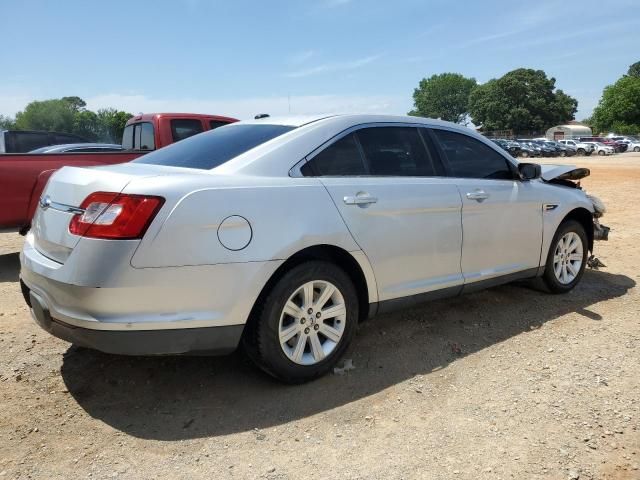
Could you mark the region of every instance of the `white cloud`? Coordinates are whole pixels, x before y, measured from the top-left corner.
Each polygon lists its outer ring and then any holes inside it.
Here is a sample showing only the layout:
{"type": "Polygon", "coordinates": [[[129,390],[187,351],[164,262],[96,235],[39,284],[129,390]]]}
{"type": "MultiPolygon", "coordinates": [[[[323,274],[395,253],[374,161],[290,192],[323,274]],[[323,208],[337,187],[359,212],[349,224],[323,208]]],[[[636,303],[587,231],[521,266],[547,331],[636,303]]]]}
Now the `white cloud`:
{"type": "Polygon", "coordinates": [[[314,50],[305,50],[307,51],[302,51],[295,54],[290,57],[290,62],[293,63],[302,63],[308,60],[317,54],[314,50]]]}
{"type": "Polygon", "coordinates": [[[300,78],[319,74],[332,72],[354,70],[375,62],[381,55],[374,55],[346,62],[329,63],[321,64],[311,67],[291,72],[285,73],[285,76],[291,78],[300,78]]]}
{"type": "Polygon", "coordinates": [[[87,108],[94,110],[111,107],[137,114],[141,112],[179,112],[204,113],[225,115],[241,119],[248,119],[259,113],[267,113],[271,115],[329,113],[377,113],[404,114],[410,108],[409,99],[397,96],[380,96],[320,95],[278,96],[220,100],[214,99],[175,98],[156,98],[143,95],[127,95],[113,93],[86,98],[87,108]]]}

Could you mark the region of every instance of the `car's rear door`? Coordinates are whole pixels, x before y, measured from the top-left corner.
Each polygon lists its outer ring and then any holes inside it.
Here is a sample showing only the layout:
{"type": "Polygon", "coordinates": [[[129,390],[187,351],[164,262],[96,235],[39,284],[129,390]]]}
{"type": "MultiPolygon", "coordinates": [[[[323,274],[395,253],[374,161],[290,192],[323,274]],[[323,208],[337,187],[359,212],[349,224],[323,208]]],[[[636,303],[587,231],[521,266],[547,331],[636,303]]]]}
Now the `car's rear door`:
{"type": "Polygon", "coordinates": [[[463,228],[462,269],[466,284],[533,269],[539,267],[542,239],[542,203],[538,183],[518,180],[515,169],[503,155],[487,144],[466,134],[441,128],[432,128],[431,131],[445,161],[449,174],[458,186],[462,200],[462,222],[463,228]]]}
{"type": "Polygon", "coordinates": [[[313,154],[302,170],[303,174],[320,176],[351,233],[370,261],[377,281],[379,297],[381,301],[448,288],[460,288],[463,282],[460,266],[461,238],[461,201],[455,182],[442,176],[444,171],[435,153],[416,127],[403,124],[378,124],[362,126],[344,133],[330,145],[313,154]]]}

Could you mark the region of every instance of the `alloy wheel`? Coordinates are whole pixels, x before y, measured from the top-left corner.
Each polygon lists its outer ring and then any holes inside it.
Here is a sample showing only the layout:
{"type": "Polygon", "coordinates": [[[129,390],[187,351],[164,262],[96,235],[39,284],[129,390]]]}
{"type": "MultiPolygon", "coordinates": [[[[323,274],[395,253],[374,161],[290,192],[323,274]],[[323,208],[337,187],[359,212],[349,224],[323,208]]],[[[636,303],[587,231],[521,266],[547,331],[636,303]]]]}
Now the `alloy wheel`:
{"type": "Polygon", "coordinates": [[[347,316],[346,304],[343,295],[337,287],[328,281],[318,280],[305,283],[295,290],[285,304],[280,316],[278,333],[281,349],[292,362],[302,365],[313,365],[319,363],[334,351],[344,334],[347,316]]]}
{"type": "Polygon", "coordinates": [[[558,242],[555,249],[553,263],[554,272],[557,280],[563,285],[567,285],[574,281],[581,269],[583,260],[583,247],[581,238],[576,232],[568,232],[558,242]]]}

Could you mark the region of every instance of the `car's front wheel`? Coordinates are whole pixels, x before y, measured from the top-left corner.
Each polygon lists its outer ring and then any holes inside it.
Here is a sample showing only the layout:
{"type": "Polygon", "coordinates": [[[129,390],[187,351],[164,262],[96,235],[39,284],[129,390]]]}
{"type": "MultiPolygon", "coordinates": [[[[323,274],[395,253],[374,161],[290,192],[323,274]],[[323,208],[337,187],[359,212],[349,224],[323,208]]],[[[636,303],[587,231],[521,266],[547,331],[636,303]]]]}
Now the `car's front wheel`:
{"type": "Polygon", "coordinates": [[[573,289],[579,282],[583,274],[587,262],[588,246],[587,236],[584,227],[578,222],[574,220],[567,220],[560,225],[552,241],[547,258],[543,279],[546,285],[552,293],[565,293],[573,289]]]}
{"type": "Polygon", "coordinates": [[[598,153],[598,155],[603,156],[607,153],[603,150],[599,150],[598,153]]]}
{"type": "Polygon", "coordinates": [[[634,152],[640,152],[640,147],[636,147],[638,146],[634,147],[634,152]]]}
{"type": "Polygon", "coordinates": [[[334,264],[322,261],[309,261],[293,267],[281,277],[257,308],[252,321],[253,341],[244,341],[250,356],[263,370],[281,380],[290,383],[298,383],[314,379],[330,371],[347,348],[357,329],[359,303],[355,287],[347,274],[334,264]]]}

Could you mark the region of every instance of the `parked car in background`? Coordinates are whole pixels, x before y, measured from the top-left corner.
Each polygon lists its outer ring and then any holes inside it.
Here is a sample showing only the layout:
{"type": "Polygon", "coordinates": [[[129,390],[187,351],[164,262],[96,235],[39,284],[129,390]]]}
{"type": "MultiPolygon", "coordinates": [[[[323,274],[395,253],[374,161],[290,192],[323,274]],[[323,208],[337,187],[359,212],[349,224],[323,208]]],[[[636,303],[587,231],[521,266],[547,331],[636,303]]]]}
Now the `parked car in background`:
{"type": "Polygon", "coordinates": [[[559,151],[558,151],[553,147],[548,146],[543,143],[534,141],[530,139],[518,139],[518,143],[524,143],[537,149],[542,157],[555,157],[559,155],[559,151]]]}
{"type": "Polygon", "coordinates": [[[601,156],[614,154],[616,151],[613,146],[607,145],[601,142],[589,141],[587,142],[583,142],[593,145],[596,153],[601,156]]]}
{"type": "Polygon", "coordinates": [[[640,140],[632,137],[615,136],[607,137],[615,141],[621,142],[627,145],[627,151],[640,152],[640,140]]]}
{"type": "Polygon", "coordinates": [[[61,153],[74,152],[78,153],[101,152],[121,151],[125,149],[119,144],[86,143],[79,143],[77,144],[67,144],[42,147],[31,151],[28,153],[61,153]]]}
{"type": "Polygon", "coordinates": [[[620,153],[627,150],[627,144],[623,142],[614,140],[610,138],[600,137],[581,137],[580,140],[584,142],[598,142],[611,147],[614,149],[614,153],[616,152],[620,153]]]}
{"type": "Polygon", "coordinates": [[[558,140],[558,143],[569,146],[572,146],[576,151],[577,155],[584,155],[589,156],[595,151],[595,147],[593,145],[579,141],[569,139],[558,140]]]}
{"type": "Polygon", "coordinates": [[[0,132],[0,154],[5,153],[26,153],[38,148],[48,146],[60,144],[81,143],[85,143],[89,140],[74,134],[42,131],[8,130],[4,130],[0,132]]]}
{"type": "MultiPolygon", "coordinates": [[[[62,166],[84,166],[112,164],[127,162],[147,153],[201,132],[211,130],[237,121],[237,119],[222,116],[178,113],[141,114],[130,119],[125,127],[120,151],[42,153],[0,154],[0,190],[3,196],[0,206],[0,230],[26,230],[40,198],[41,191],[52,173],[62,166]]],[[[61,143],[69,144],[68,139],[61,143]]]]}
{"type": "Polygon", "coordinates": [[[577,149],[572,146],[560,143],[555,141],[545,139],[541,141],[541,142],[550,147],[555,148],[556,152],[562,157],[568,157],[573,156],[577,154],[577,149]]]}
{"type": "Polygon", "coordinates": [[[541,277],[552,293],[566,293],[580,283],[595,236],[594,204],[574,181],[590,174],[587,169],[570,166],[543,166],[518,162],[500,147],[465,127],[446,122],[415,117],[371,115],[344,115],[297,118],[270,118],[237,123],[190,138],[126,164],[91,168],[66,167],[55,173],[47,185],[21,255],[21,286],[36,323],[53,335],[82,346],[118,354],[229,353],[241,344],[260,368],[286,382],[303,382],[329,372],[353,340],[358,322],[370,316],[428,299],[455,295],[519,279],[541,277]]]}
{"type": "Polygon", "coordinates": [[[520,145],[514,142],[502,139],[492,139],[493,142],[509,153],[512,157],[516,158],[522,155],[522,149],[520,145]]]}

